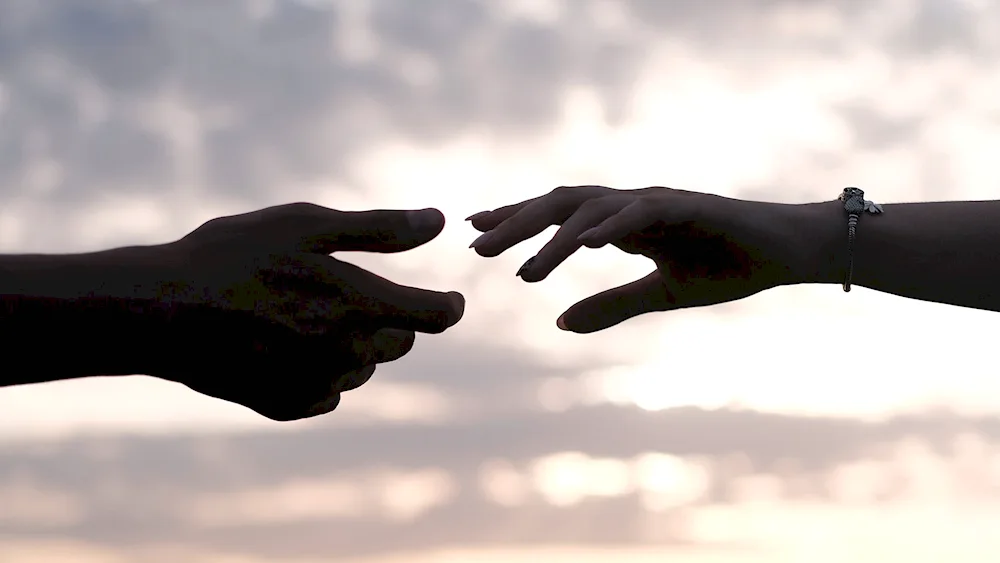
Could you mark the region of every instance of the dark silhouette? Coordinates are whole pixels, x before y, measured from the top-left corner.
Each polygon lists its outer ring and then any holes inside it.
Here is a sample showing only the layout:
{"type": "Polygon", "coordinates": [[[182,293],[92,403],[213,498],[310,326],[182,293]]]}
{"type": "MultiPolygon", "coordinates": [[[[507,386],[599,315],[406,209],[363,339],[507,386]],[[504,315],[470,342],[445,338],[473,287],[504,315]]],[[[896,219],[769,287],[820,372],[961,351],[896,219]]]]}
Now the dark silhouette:
{"type": "Polygon", "coordinates": [[[180,240],[167,244],[72,255],[9,255],[0,257],[0,335],[7,349],[32,360],[3,370],[0,386],[89,376],[143,374],[181,383],[204,394],[238,403],[276,420],[299,419],[332,411],[339,404],[340,393],[360,386],[371,377],[376,365],[401,358],[414,346],[415,332],[440,333],[459,321],[464,311],[464,296],[397,285],[366,270],[327,255],[338,251],[399,252],[418,247],[439,235],[445,220],[438,210],[345,212],[298,202],[209,221],[180,240]]]}
{"type": "MultiPolygon", "coordinates": [[[[334,411],[342,393],[366,383],[378,364],[397,360],[412,349],[416,332],[439,333],[459,322],[465,307],[462,295],[401,286],[328,255],[338,251],[401,252],[435,239],[445,224],[438,210],[342,212],[302,202],[212,220],[174,243],[74,255],[11,255],[0,257],[0,336],[9,347],[34,359],[30,367],[7,369],[0,382],[6,385],[100,375],[143,374],[178,382],[207,395],[242,404],[274,420],[293,420],[334,411]]],[[[471,245],[483,256],[494,256],[553,225],[563,225],[551,241],[517,272],[526,281],[539,282],[580,247],[614,246],[653,259],[657,270],[639,280],[594,296],[573,306],[556,321],[561,329],[583,333],[605,329],[639,314],[731,302],[777,286],[806,283],[842,283],[847,261],[845,210],[839,201],[797,205],[757,202],[658,187],[626,191],[596,186],[557,189],[542,197],[469,217],[475,227],[485,233],[471,245]]],[[[912,298],[1000,311],[1000,295],[994,289],[1000,278],[1000,201],[885,205],[885,213],[866,219],[855,246],[854,284],[912,298]]]]}
{"type": "MultiPolygon", "coordinates": [[[[547,195],[468,217],[474,227],[485,234],[471,244],[481,256],[493,257],[557,224],[562,226],[552,239],[517,272],[528,282],[539,282],[580,247],[598,248],[610,244],[632,254],[640,254],[654,261],[657,269],[642,279],[585,299],[565,312],[556,322],[564,330],[587,333],[605,329],[640,314],[731,302],[777,286],[808,283],[842,284],[848,267],[847,216],[841,200],[807,204],[786,204],[757,202],[660,187],[622,191],[602,186],[559,187],[547,195]]],[[[956,201],[884,205],[884,213],[862,219],[855,246],[853,284],[910,298],[1000,312],[1000,201],[956,201]]]]}

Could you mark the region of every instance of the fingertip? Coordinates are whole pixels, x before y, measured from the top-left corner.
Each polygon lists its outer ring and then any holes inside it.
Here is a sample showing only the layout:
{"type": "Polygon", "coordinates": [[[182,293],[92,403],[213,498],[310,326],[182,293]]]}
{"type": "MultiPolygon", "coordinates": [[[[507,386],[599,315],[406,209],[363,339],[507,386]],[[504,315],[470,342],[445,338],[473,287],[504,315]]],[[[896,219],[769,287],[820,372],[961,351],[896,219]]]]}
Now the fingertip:
{"type": "Polygon", "coordinates": [[[287,419],[288,421],[295,420],[302,418],[308,418],[330,413],[338,407],[341,399],[341,396],[339,392],[335,392],[324,400],[315,404],[306,411],[306,416],[287,419]]]}
{"type": "Polygon", "coordinates": [[[466,218],[465,221],[473,222],[481,218],[488,216],[493,211],[482,211],[473,214],[466,218]]]}
{"type": "Polygon", "coordinates": [[[587,334],[599,331],[606,327],[599,323],[596,318],[579,310],[576,310],[572,307],[562,314],[556,321],[557,327],[561,330],[577,334],[587,334]]]}
{"type": "Polygon", "coordinates": [[[387,363],[399,359],[409,353],[412,349],[415,343],[415,334],[413,331],[393,328],[382,328],[375,332],[372,338],[372,342],[374,349],[373,360],[375,364],[387,363]]]}
{"type": "Polygon", "coordinates": [[[543,269],[530,269],[530,270],[517,274],[524,282],[531,283],[537,283],[546,279],[549,273],[543,269]]]}
{"type": "MultiPolygon", "coordinates": [[[[356,370],[352,370],[342,375],[334,382],[333,387],[336,391],[336,400],[333,405],[333,408],[329,408],[327,412],[332,411],[339,403],[340,398],[339,393],[349,391],[355,389],[365,384],[370,380],[376,369],[376,365],[372,364],[356,370]]],[[[332,397],[320,403],[314,408],[322,408],[321,405],[331,403],[332,397]]]]}
{"type": "Polygon", "coordinates": [[[440,232],[445,225],[446,219],[443,213],[439,210],[435,208],[425,208],[425,209],[406,211],[406,218],[409,225],[413,230],[419,233],[427,233],[433,231],[440,232]]]}
{"type": "Polygon", "coordinates": [[[454,314],[453,320],[449,326],[456,324],[463,318],[466,304],[465,296],[458,292],[452,291],[448,293],[449,301],[453,308],[454,314]]]}
{"type": "Polygon", "coordinates": [[[482,234],[470,243],[469,248],[476,249],[476,251],[482,255],[481,248],[487,244],[494,238],[495,234],[493,231],[489,231],[482,234]]]}

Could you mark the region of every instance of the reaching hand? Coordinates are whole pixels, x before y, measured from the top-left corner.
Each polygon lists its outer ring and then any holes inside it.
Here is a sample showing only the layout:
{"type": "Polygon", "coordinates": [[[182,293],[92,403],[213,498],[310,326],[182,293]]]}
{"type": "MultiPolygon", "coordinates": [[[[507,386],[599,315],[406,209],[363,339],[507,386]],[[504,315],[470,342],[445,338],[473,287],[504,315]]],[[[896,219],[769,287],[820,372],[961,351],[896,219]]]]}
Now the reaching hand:
{"type": "Polygon", "coordinates": [[[634,190],[618,190],[600,186],[560,187],[543,196],[468,217],[476,229],[485,233],[471,244],[481,256],[493,257],[555,225],[562,225],[552,239],[517,272],[528,282],[539,282],[582,246],[598,249],[609,243],[630,254],[640,254],[654,261],[657,269],[643,279],[597,294],[576,304],[558,318],[559,328],[580,333],[597,332],[644,313],[716,304],[736,300],[791,281],[785,248],[791,231],[782,219],[784,205],[736,200],[708,194],[657,187],[634,190]]]}
{"type": "Polygon", "coordinates": [[[389,253],[407,251],[431,241],[443,230],[444,218],[438,210],[344,212],[299,202],[212,220],[166,248],[174,277],[163,281],[159,298],[172,311],[153,349],[158,352],[147,374],[182,383],[204,394],[242,404],[273,420],[292,420],[329,412],[339,404],[340,393],[360,386],[370,378],[377,364],[399,359],[413,347],[416,332],[440,333],[461,320],[465,299],[457,292],[445,293],[398,285],[361,268],[329,256],[332,252],[353,251],[389,253]]]}

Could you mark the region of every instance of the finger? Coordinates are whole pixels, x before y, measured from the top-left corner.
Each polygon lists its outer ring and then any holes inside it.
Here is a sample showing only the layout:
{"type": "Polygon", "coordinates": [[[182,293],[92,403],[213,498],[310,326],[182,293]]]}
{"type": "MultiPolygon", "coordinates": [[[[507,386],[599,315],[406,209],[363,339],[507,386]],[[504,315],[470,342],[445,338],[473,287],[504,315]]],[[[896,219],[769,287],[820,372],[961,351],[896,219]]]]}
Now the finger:
{"type": "Polygon", "coordinates": [[[533,257],[522,266],[518,274],[524,281],[537,282],[546,278],[553,270],[567,259],[582,246],[578,238],[582,233],[603,222],[633,201],[634,197],[626,195],[614,195],[585,201],[572,216],[565,221],[550,241],[533,257]]]}
{"type": "MultiPolygon", "coordinates": [[[[272,388],[268,395],[255,396],[252,401],[239,401],[262,415],[272,420],[284,422],[304,419],[333,411],[340,403],[340,394],[335,386],[335,378],[321,380],[317,378],[307,382],[293,381],[281,388],[272,388]]],[[[367,380],[372,375],[363,373],[368,369],[374,370],[374,366],[367,366],[337,377],[367,380]]]]}
{"type": "Polygon", "coordinates": [[[528,205],[540,199],[545,196],[540,196],[515,204],[504,206],[491,211],[484,211],[471,215],[465,219],[471,223],[473,227],[482,232],[488,231],[494,229],[501,223],[521,210],[528,205]]]}
{"type": "MultiPolygon", "coordinates": [[[[540,199],[550,196],[553,192],[544,196],[534,198],[515,204],[506,206],[492,210],[477,212],[464,219],[471,223],[473,227],[482,232],[488,231],[493,229],[528,205],[540,199]]],[[[574,187],[561,187],[556,190],[579,190],[584,189],[608,192],[625,192],[641,195],[656,192],[660,192],[666,188],[650,187],[632,190],[617,190],[602,186],[576,186],[574,187]]],[[[680,192],[680,190],[669,190],[673,192],[680,192]]]]}
{"type": "Polygon", "coordinates": [[[411,351],[415,343],[416,334],[412,331],[390,328],[384,328],[376,331],[372,338],[375,362],[379,364],[392,362],[399,359],[411,351]]]}
{"type": "Polygon", "coordinates": [[[349,212],[317,207],[319,209],[302,216],[304,235],[301,248],[306,252],[329,254],[333,252],[354,251],[393,253],[410,250],[433,240],[444,229],[445,219],[442,213],[436,209],[410,210],[380,210],[349,212]]]}
{"type": "MultiPolygon", "coordinates": [[[[354,390],[368,382],[376,370],[377,366],[372,364],[359,369],[350,371],[343,374],[336,378],[331,386],[332,391],[336,394],[354,390]]],[[[313,408],[317,408],[322,403],[317,403],[313,408]]]]}
{"type": "Polygon", "coordinates": [[[649,198],[640,198],[635,200],[616,214],[609,217],[596,227],[580,234],[579,239],[580,243],[590,248],[599,248],[605,245],[623,238],[632,233],[645,229],[658,222],[670,222],[674,217],[683,216],[683,204],[667,207],[653,203],[649,198]]]}
{"type": "Polygon", "coordinates": [[[333,258],[322,257],[321,265],[325,279],[339,295],[343,303],[365,317],[366,321],[379,328],[391,328],[435,334],[443,332],[458,322],[464,314],[465,302],[464,296],[457,292],[441,292],[397,284],[391,281],[359,267],[333,258]]]}
{"type": "MultiPolygon", "coordinates": [[[[333,392],[327,397],[314,404],[308,408],[300,415],[288,420],[298,420],[317,416],[330,413],[336,409],[340,402],[342,395],[338,392],[333,392]]],[[[372,373],[374,370],[374,366],[370,366],[358,371],[363,371],[371,368],[372,373]]],[[[371,376],[370,372],[365,380],[371,376]]]]}
{"type": "MultiPolygon", "coordinates": [[[[331,412],[339,405],[341,394],[359,388],[370,380],[377,368],[376,364],[372,363],[361,368],[348,371],[334,378],[328,394],[322,399],[306,409],[303,416],[297,416],[294,418],[305,418],[317,416],[331,412]]],[[[367,356],[380,363],[392,361],[404,355],[412,348],[414,337],[412,332],[388,329],[379,331],[365,343],[367,348],[371,351],[367,356]]]]}
{"type": "Polygon", "coordinates": [[[515,245],[539,234],[551,225],[560,225],[576,212],[580,205],[588,200],[606,195],[618,191],[600,186],[559,187],[547,195],[528,202],[493,228],[476,239],[470,246],[480,255],[486,257],[495,257],[515,245]]]}
{"type": "Polygon", "coordinates": [[[270,419],[282,421],[300,420],[326,414],[336,409],[341,399],[341,393],[355,389],[369,381],[376,369],[375,363],[357,369],[348,371],[336,377],[329,383],[325,392],[316,400],[304,408],[294,408],[291,403],[285,402],[282,407],[259,411],[270,419]]]}
{"type": "Polygon", "coordinates": [[[633,317],[651,312],[671,309],[674,301],[662,281],[661,275],[657,270],[647,276],[631,283],[602,292],[577,303],[571,307],[558,318],[557,325],[561,329],[578,333],[591,333],[609,328],[633,317]]]}
{"type": "Polygon", "coordinates": [[[366,383],[374,372],[377,364],[392,362],[407,354],[413,347],[415,340],[415,334],[411,331],[387,328],[378,330],[369,338],[357,338],[354,345],[356,356],[359,360],[367,364],[363,368],[352,370],[337,378],[332,387],[335,391],[344,392],[355,389],[366,383]]]}

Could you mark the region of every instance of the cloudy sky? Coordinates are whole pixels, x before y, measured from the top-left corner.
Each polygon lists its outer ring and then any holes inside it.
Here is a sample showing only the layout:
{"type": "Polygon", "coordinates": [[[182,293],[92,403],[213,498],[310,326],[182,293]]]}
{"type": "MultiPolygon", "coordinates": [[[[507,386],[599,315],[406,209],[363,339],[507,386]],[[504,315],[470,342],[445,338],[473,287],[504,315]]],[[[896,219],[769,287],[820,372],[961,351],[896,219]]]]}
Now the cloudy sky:
{"type": "Polygon", "coordinates": [[[466,247],[477,234],[462,217],[541,194],[559,185],[668,186],[771,201],[800,202],[832,199],[848,184],[883,202],[995,198],[1000,125],[1000,6],[975,0],[561,0],[311,0],[95,0],[85,3],[0,0],[0,252],[75,252],[172,241],[214,217],[302,199],[344,210],[439,207],[450,220],[440,238],[405,255],[346,258],[402,283],[463,292],[469,303],[463,322],[443,335],[422,335],[406,359],[381,367],[369,385],[346,395],[335,414],[285,425],[171,384],[142,377],[64,382],[0,390],[0,562],[84,561],[384,562],[673,560],[694,562],[983,560],[1000,556],[1000,542],[989,538],[1000,517],[1000,387],[993,354],[1000,316],[833,286],[786,288],[723,306],[641,318],[593,335],[565,334],[554,327],[557,315],[581,298],[648,273],[648,262],[610,249],[581,251],[541,284],[524,284],[513,273],[546,240],[542,236],[488,261],[466,247]],[[862,365],[838,365],[839,344],[849,335],[871,351],[862,365]]]}

